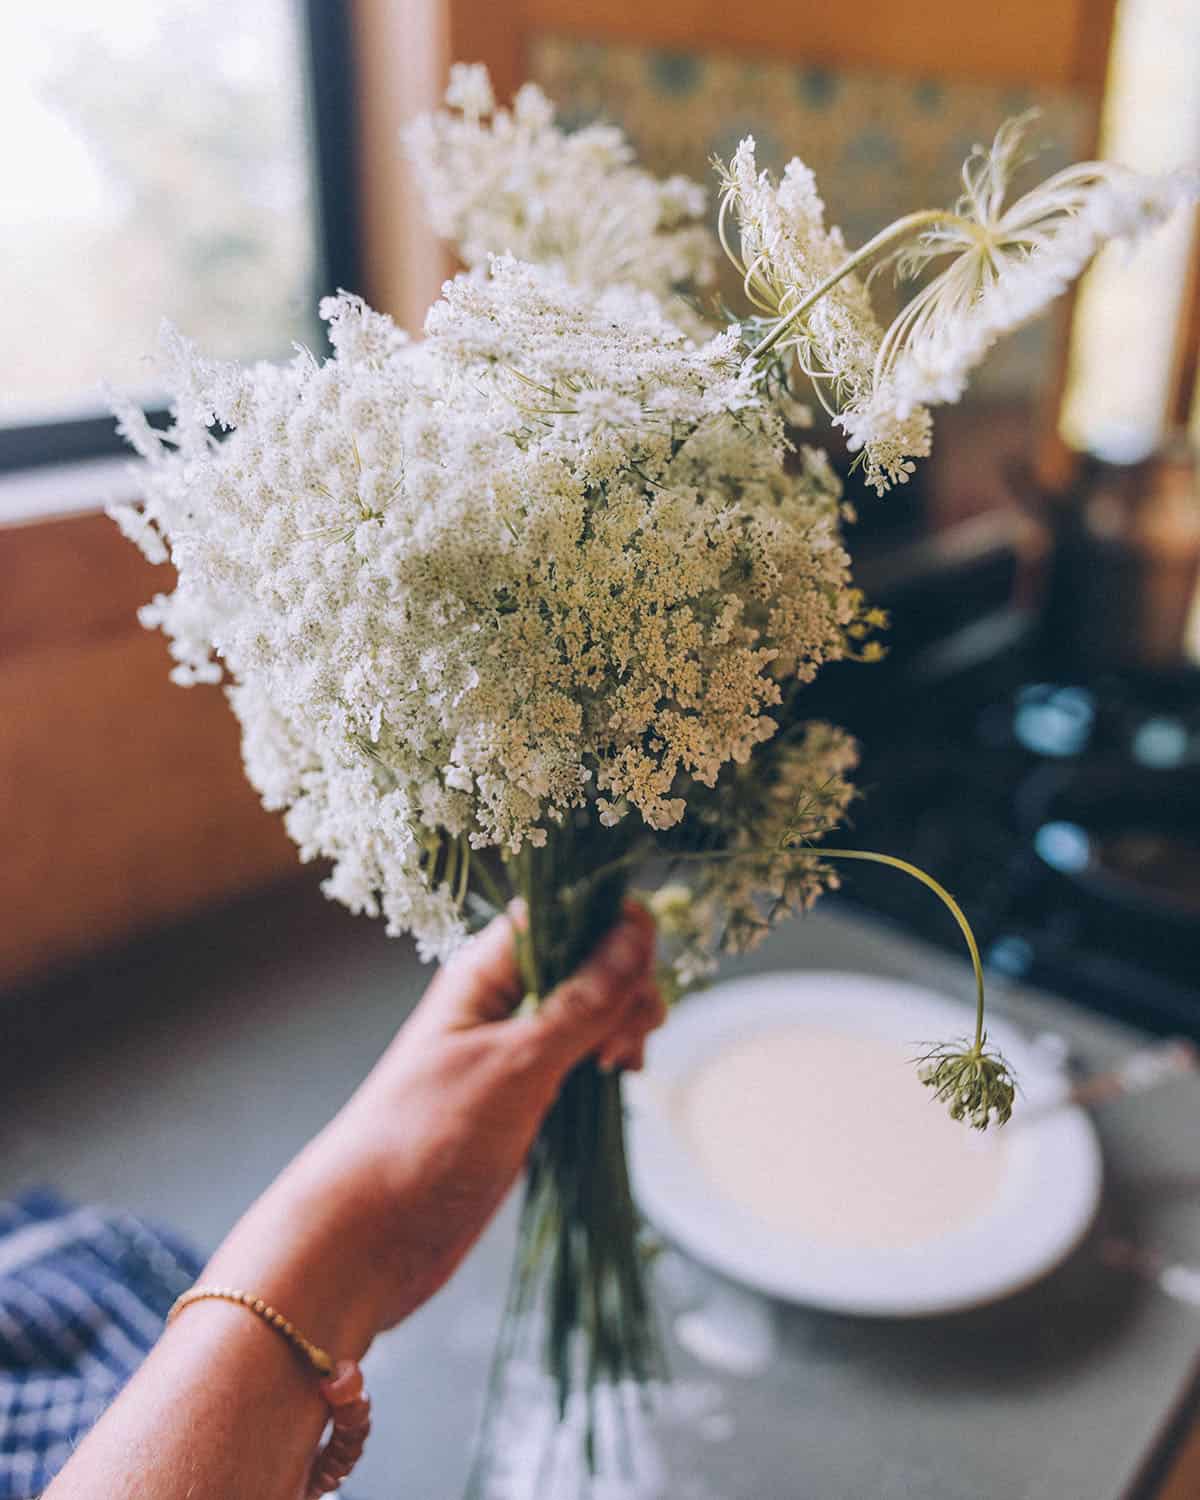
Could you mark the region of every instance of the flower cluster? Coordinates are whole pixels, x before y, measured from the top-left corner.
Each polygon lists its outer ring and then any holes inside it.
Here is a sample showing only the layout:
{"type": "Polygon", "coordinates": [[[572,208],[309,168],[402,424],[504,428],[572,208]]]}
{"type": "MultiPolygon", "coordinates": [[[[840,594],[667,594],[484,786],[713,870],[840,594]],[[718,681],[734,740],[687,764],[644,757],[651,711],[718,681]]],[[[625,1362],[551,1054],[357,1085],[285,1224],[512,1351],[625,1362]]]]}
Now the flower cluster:
{"type": "Polygon", "coordinates": [[[967,1122],[975,1129],[983,1131],[993,1124],[1005,1125],[1011,1117],[1016,1095],[1016,1083],[1010,1067],[1002,1055],[988,1046],[986,1034],[982,1032],[973,1044],[964,1040],[960,1045],[943,1045],[932,1048],[920,1058],[919,1077],[937,1099],[946,1104],[953,1119],[967,1122]]]}
{"type": "Polygon", "coordinates": [[[755,354],[794,354],[853,451],[862,451],[866,481],[881,493],[913,473],[915,459],[930,452],[930,406],[959,400],[971,372],[1001,337],[1037,317],[1077,278],[1104,243],[1134,239],[1165,221],[1180,205],[1200,197],[1200,176],[1194,170],[1153,179],[1108,163],[1082,163],[1065,169],[1005,206],[1029,115],[1002,125],[990,149],[977,147],[963,167],[964,193],[953,210],[916,212],[888,226],[858,251],[848,253],[839,231],[825,226],[824,207],[808,167],[793,158],[779,182],[756,168],[753,138],[744,139],[727,167],[718,163],[724,185],[720,238],[743,276],[747,296],[771,324],[755,354]],[[914,276],[936,261],[942,268],[910,298],[885,332],[875,319],[867,279],[891,259],[905,276],[914,276]],[[741,243],[735,251],[726,233],[731,214],[741,243]]]}
{"type": "Polygon", "coordinates": [[[797,807],[822,809],[802,840],[828,832],[846,806],[854,746],[833,729],[804,725],[796,692],[827,660],[872,654],[864,639],[879,622],[850,585],[840,485],[822,451],[788,446],[792,353],[882,489],[905,479],[931,439],[927,404],[956,398],[968,371],[999,334],[1039,309],[1107,238],[1155,223],[1186,190],[1095,165],[1073,168],[1004,208],[1021,122],[968,162],[958,208],[909,216],[849,254],[802,162],[791,162],[779,183],[759,170],[748,138],[723,172],[722,232],[736,218],[745,288],[767,329],[748,356],[743,328],[708,333],[682,298],[712,271],[700,188],[642,172],[620,133],[599,125],[565,134],[535,87],[498,110],[483,69],[456,68],[444,111],[413,126],[409,140],[438,227],[455,238],[468,270],[446,285],[418,342],[350,295],[323,303],[334,356],[245,369],[207,359],[170,329],[161,349],[175,420],[165,436],[123,408],[123,430],[144,458],[144,501],[114,515],[153,561],[173,560],[179,585],[142,612],[169,637],[179,683],[224,681],[243,727],[246,768],[268,807],[282,809],[304,856],[331,859],[328,892],[442,954],[463,931],[464,897],[524,849],[541,847],[580,809],[618,842],[636,824],[639,854],[717,854],[695,870],[689,953],[744,946],[762,934],[775,911],[807,905],[831,874],[795,837],[797,807]],[[951,258],[884,333],[857,270],[898,253],[906,270],[951,258]]]}
{"type": "Polygon", "coordinates": [[[597,123],[567,134],[554,124],[554,108],[536,85],[526,84],[516,94],[511,111],[496,108],[485,67],[459,64],[453,68],[444,111],[416,120],[406,132],[409,154],[424,191],[432,227],[452,241],[468,268],[484,267],[495,252],[558,270],[577,286],[597,289],[621,283],[647,290],[671,305],[673,315],[695,331],[700,325],[673,294],[707,287],[714,280],[717,246],[703,222],[706,197],[703,187],[679,175],[662,181],[634,165],[632,148],[618,129],[597,123]]]}
{"type": "MultiPolygon", "coordinates": [[[[1004,1059],[986,1046],[982,962],[965,914],[935,879],[894,855],[823,844],[850,804],[856,746],[842,731],[804,717],[804,687],[826,661],[881,655],[870,634],[885,622],[851,585],[840,483],[823,451],[789,444],[794,365],[806,373],[879,491],[906,479],[930,442],[929,404],[958,397],[968,371],[1000,333],[1042,307],[1106,237],[1156,221],[1178,194],[1099,166],[1073,169],[1004,209],[1015,132],[967,165],[967,195],[956,211],[912,214],[849,253],[801,162],[773,182],[744,141],[724,174],[721,238],[736,218],[745,291],[761,316],[714,333],[685,299],[712,271],[700,189],[639,171],[621,134],[599,126],[564,134],[537,89],[521,89],[510,112],[496,108],[483,70],[456,68],[445,111],[409,133],[436,227],[456,240],[467,270],[446,284],[418,342],[345,293],[322,303],[333,356],[246,368],[210,360],[170,328],[161,343],[173,422],[165,434],[122,405],[121,429],[143,458],[143,500],[113,515],[153,562],[173,561],[178,585],[141,612],[169,638],[178,683],[223,683],[242,726],[246,769],[267,807],[281,810],[303,857],[329,860],[328,894],[415,937],[424,956],[447,954],[475,915],[523,895],[528,918],[516,947],[528,992],[540,998],[566,979],[611,922],[639,869],[670,869],[688,883],[659,889],[653,903],[677,951],[675,985],[705,974],[719,949],[743,950],[834,882],[831,861],[864,860],[902,870],[932,890],[959,922],[976,970],[975,1040],[927,1051],[921,1077],[956,1117],[981,1128],[1010,1116],[1014,1084],[1004,1059]],[[950,258],[885,333],[858,272],[907,250],[907,268],[950,258]]],[[[538,1344],[553,1387],[554,1413],[583,1473],[597,1453],[596,1391],[645,1383],[657,1367],[657,1341],[624,1149],[620,1081],[588,1061],[569,1074],[531,1153],[506,1350],[538,1344]]],[[[491,1403],[470,1486],[481,1495],[498,1460],[491,1403]]]]}
{"type": "Polygon", "coordinates": [[[824,890],[838,887],[838,878],[815,843],[840,826],[856,791],[848,778],[858,761],[857,743],[842,730],[819,721],[799,722],[764,746],[749,764],[731,767],[712,794],[694,797],[683,833],[684,849],[674,851],[681,871],[692,857],[696,860],[691,884],[665,886],[650,899],[662,932],[672,945],[675,976],[683,989],[715,970],[717,951],[744,952],[756,946],[782,917],[809,909],[824,890]]]}
{"type": "Polygon", "coordinates": [[[849,255],[839,228],[825,226],[825,209],[812,173],[798,158],[789,162],[780,182],[757,168],[754,138],[744,138],[727,167],[722,167],[722,239],[743,276],[747,296],[761,313],[787,326],[782,351],[794,351],[818,398],[845,431],[851,448],[863,452],[866,482],[882,493],[891,485],[905,482],[915,469],[914,460],[930,452],[931,424],[927,413],[914,404],[902,416],[877,402],[873,374],[883,333],[872,307],[867,286],[852,272],[841,274],[849,255]],[[736,219],[741,248],[735,252],[724,233],[729,214],[736,219]],[[828,281],[833,284],[805,310],[804,306],[828,281]]]}
{"type": "Polygon", "coordinates": [[[900,272],[913,277],[935,262],[949,262],[909,300],[883,338],[876,360],[876,398],[901,414],[917,407],[958,401],[965,390],[968,376],[1001,337],[1039,316],[1080,274],[1103,245],[1113,240],[1132,240],[1158,226],[1198,191],[1196,173],[1179,172],[1160,178],[1148,177],[1107,162],[1080,163],[1062,170],[1006,206],[1011,179],[1020,162],[1023,139],[1033,116],[1009,120],[998,132],[989,151],[978,146],[963,167],[963,193],[952,213],[939,216],[898,254],[900,272]]]}
{"type": "Polygon", "coordinates": [[[555,270],[503,258],[448,285],[419,344],[349,296],[325,303],[335,356],[247,370],[206,360],[174,333],[164,343],[177,420],[163,438],[126,412],[126,431],[146,458],[144,503],[117,516],[152,558],[170,551],[180,583],[143,615],[170,636],[179,682],[231,679],[230,699],[243,725],[247,770],[269,807],[282,808],[304,855],[332,858],[331,895],[417,934],[428,952],[444,952],[461,930],[457,890],[434,874],[440,838],[511,854],[586,802],[605,824],[635,816],[652,832],[681,823],[691,787],[706,788],[775,733],[783,689],[847,650],[859,608],[839,534],[839,486],[820,454],[788,466],[782,423],[747,374],[733,332],[697,347],[643,290],[581,290],[555,270]],[[207,432],[214,422],[231,432],[218,443],[207,432]]]}

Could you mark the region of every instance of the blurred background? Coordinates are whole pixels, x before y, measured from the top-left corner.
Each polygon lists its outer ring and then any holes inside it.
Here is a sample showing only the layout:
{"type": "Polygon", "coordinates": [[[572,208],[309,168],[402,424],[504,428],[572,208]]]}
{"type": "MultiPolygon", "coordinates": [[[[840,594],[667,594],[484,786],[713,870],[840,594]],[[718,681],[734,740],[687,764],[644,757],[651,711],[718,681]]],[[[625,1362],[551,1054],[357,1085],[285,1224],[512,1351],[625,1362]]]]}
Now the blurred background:
{"type": "MultiPolygon", "coordinates": [[[[738,7],[706,0],[328,0],[45,0],[0,14],[0,245],[7,347],[0,374],[0,1067],[61,1123],[11,1146],[14,1179],[52,1167],[79,1192],[122,1192],[113,1141],[135,1161],[161,1120],[128,1083],[172,1052],[218,1071],[198,1020],[210,1002],[239,1035],[262,1039],[303,996],[286,1056],[306,1076],[323,1023],[312,975],[356,974],[375,995],[373,1019],[338,1064],[349,1079],[395,1019],[386,995],[400,946],[322,902],[284,835],[243,781],[235,724],[218,692],[170,686],[164,641],[137,626],[136,607],[169,586],[101,513],[135,487],[100,392],[104,383],[160,403],[147,358],[164,315],[216,355],[272,359],[320,342],[318,296],[344,286],[416,329],[452,263],[424,227],[398,143],[402,123],[438,100],[451,59],[487,61],[502,99],[526,78],[541,82],[571,124],[601,117],[623,125],[649,168],[708,179],[708,160],[751,131],[768,166],[802,155],[852,244],[910,207],[952,203],[963,157],[1009,116],[1037,108],[1035,176],[1096,153],[1154,172],[1200,160],[1200,0],[791,0],[738,7]],[[105,1148],[73,1145],[66,1100],[79,1101],[84,1134],[123,1121],[105,1148]],[[90,1057],[117,1057],[98,1091],[90,1057]],[[145,1016],[190,1014],[178,1031],[145,1016]]],[[[1062,310],[999,349],[963,405],[938,412],[934,455],[913,484],[881,501],[861,494],[851,543],[862,585],[895,619],[883,667],[829,669],[812,691],[812,711],[853,727],[865,747],[855,841],[918,861],[954,890],[976,927],[995,982],[1033,987],[1086,1029],[1100,1015],[1141,1031],[1200,1035],[1200,498],[1197,477],[1200,246],[1195,213],[1184,212],[1141,249],[1106,253],[1062,310]]],[[[829,904],[859,931],[952,949],[958,937],[920,889],[865,873],[829,904]]],[[[278,1139],[262,1140],[233,1072],[222,1087],[247,1191],[308,1120],[278,1082],[278,1139]]],[[[227,1212],[229,1195],[189,1178],[186,1192],[134,1191],[202,1234],[227,1212]]],[[[1158,1394],[1126,1446],[1133,1461],[1179,1404],[1158,1394]]],[[[197,1131],[214,1096],[190,1091],[191,1065],[171,1078],[197,1131]]],[[[1194,1325],[1171,1356],[1177,1398],[1195,1346],[1194,1325]]],[[[1054,1499],[1105,1500],[1119,1492],[1063,1482],[1054,1499]]],[[[1200,1495],[1200,1469],[1168,1491],[1170,1498],[1200,1495]]]]}

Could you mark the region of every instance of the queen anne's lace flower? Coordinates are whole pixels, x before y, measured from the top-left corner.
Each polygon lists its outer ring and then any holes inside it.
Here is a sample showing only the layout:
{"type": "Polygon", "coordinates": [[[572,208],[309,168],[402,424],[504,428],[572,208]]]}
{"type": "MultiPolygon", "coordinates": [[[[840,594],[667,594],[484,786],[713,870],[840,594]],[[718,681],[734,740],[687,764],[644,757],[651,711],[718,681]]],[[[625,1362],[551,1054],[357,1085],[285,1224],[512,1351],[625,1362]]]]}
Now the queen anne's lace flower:
{"type": "Polygon", "coordinates": [[[1075,279],[1105,242],[1133,237],[1163,222],[1177,206],[1200,195],[1200,176],[1194,170],[1155,180],[1104,162],[1069,166],[1006,208],[1005,200],[1028,116],[1002,126],[989,152],[978,147],[963,167],[965,193],[952,212],[926,211],[900,219],[855,253],[848,252],[837,229],[825,228],[824,208],[808,168],[793,159],[779,184],[755,166],[753,138],[743,140],[723,176],[722,241],[743,275],[747,296],[771,322],[756,355],[793,351],[822,401],[846,434],[849,449],[864,454],[866,480],[880,491],[909,477],[914,459],[930,451],[929,406],[959,400],[969,374],[1001,336],[1038,316],[1075,279]],[[884,334],[857,271],[895,259],[905,275],[949,255],[951,262],[911,298],[884,334]],[[729,213],[736,219],[741,251],[733,250],[724,231],[729,213]]]}
{"type": "Polygon", "coordinates": [[[441,836],[509,851],[544,840],[547,826],[589,800],[608,824],[634,815],[655,831],[680,823],[692,788],[707,787],[773,735],[783,688],[844,653],[858,606],[838,532],[839,486],[818,453],[786,468],[782,421],[762,399],[731,332],[697,348],[648,293],[627,286],[585,291],[553,271],[504,258],[448,284],[418,345],[352,297],[326,302],[335,357],[246,370],[204,359],[175,333],[165,336],[178,417],[165,441],[127,413],[126,430],[147,459],[144,505],[117,515],[151,557],[169,548],[180,583],[143,616],[170,636],[179,682],[231,679],[230,699],[243,724],[247,769],[269,807],[283,808],[302,853],[335,861],[329,894],[418,934],[428,952],[443,952],[462,928],[453,891],[433,874],[441,836]],[[215,443],[205,428],[214,420],[231,434],[215,443]]]}
{"type": "MultiPolygon", "coordinates": [[[[753,141],[744,142],[727,171],[725,207],[739,220],[746,290],[771,322],[747,356],[741,327],[713,336],[677,294],[703,280],[711,263],[699,189],[639,172],[620,133],[599,126],[563,135],[537,89],[521,89],[511,113],[496,109],[486,71],[455,69],[446,112],[416,127],[412,140],[438,227],[458,240],[468,270],[447,284],[419,343],[346,294],[322,304],[334,355],[248,369],[208,359],[169,328],[161,345],[174,422],[165,435],[124,407],[120,426],[143,457],[144,500],[113,514],[153,562],[173,561],[179,581],[141,612],[168,637],[178,683],[223,682],[242,727],[246,771],[306,857],[330,860],[327,894],[416,938],[423,956],[444,955],[461,939],[472,903],[498,912],[516,892],[528,903],[519,962],[535,998],[564,980],[615,914],[639,864],[690,874],[688,896],[662,891],[656,903],[684,983],[707,971],[719,949],[743,950],[834,881],[831,859],[865,859],[909,871],[941,897],[964,931],[978,980],[975,1041],[928,1051],[924,1079],[955,1115],[981,1127],[1008,1117],[1014,1088],[1006,1063],[986,1045],[979,950],[961,909],[934,880],[895,856],[820,844],[848,807],[856,746],[832,726],[804,721],[802,688],[829,659],[870,659],[878,617],[850,585],[840,484],[821,451],[788,446],[783,418],[796,415],[778,351],[794,351],[879,490],[904,479],[930,443],[925,400],[949,399],[994,334],[1036,309],[1112,229],[1158,213],[1095,168],[1002,211],[1004,152],[967,179],[975,204],[918,252],[957,254],[906,324],[883,336],[855,270],[915,227],[903,220],[849,259],[806,168],[793,161],[778,186],[756,168],[753,141]]],[[[548,1440],[578,1442],[579,1476],[595,1474],[597,1389],[621,1394],[656,1368],[656,1345],[622,1143],[620,1093],[587,1067],[571,1072],[538,1140],[523,1212],[514,1319],[545,1315],[543,1346],[557,1411],[585,1417],[548,1440]]],[[[488,1487],[497,1430],[486,1417],[475,1479],[488,1487]]]]}
{"type": "MultiPolygon", "coordinates": [[[[798,807],[823,808],[819,837],[845,808],[854,749],[836,730],[800,726],[795,693],[828,659],[872,655],[864,637],[878,621],[850,586],[840,485],[821,452],[786,444],[787,392],[761,348],[747,359],[738,327],[701,340],[675,292],[709,267],[697,188],[633,168],[622,136],[600,127],[563,135],[538,90],[522,89],[511,113],[496,109],[484,70],[456,69],[444,113],[416,128],[415,143],[440,227],[456,236],[470,269],[447,284],[419,343],[349,295],[323,303],[334,357],[244,368],[208,359],[167,328],[161,358],[175,418],[165,437],[125,406],[121,429],[145,459],[143,503],[113,513],[151,560],[174,562],[179,583],[141,613],[168,636],[178,683],[225,681],[243,728],[246,765],[267,806],[282,810],[303,855],[333,860],[327,891],[442,953],[460,936],[474,850],[495,861],[540,847],[582,807],[615,844],[640,827],[641,851],[721,851],[697,876],[690,954],[756,940],[776,907],[805,906],[831,873],[791,841],[798,807]]],[[[779,185],[756,169],[753,140],[743,142],[725,175],[725,211],[737,215],[747,293],[774,322],[765,343],[794,349],[879,488],[904,479],[930,440],[925,402],[951,399],[990,340],[1040,307],[1108,236],[1160,218],[1172,193],[1100,166],[1071,169],[1005,210],[1002,202],[1016,138],[1014,126],[966,170],[967,196],[956,215],[926,215],[910,263],[950,252],[955,258],[884,336],[806,168],[793,160],[779,185]]]]}
{"type": "Polygon", "coordinates": [[[701,222],[707,194],[698,184],[677,175],[662,182],[633,164],[633,151],[619,129],[603,125],[588,126],[568,134],[555,126],[553,107],[535,84],[519,89],[511,111],[495,108],[486,68],[456,65],[445,100],[450,109],[417,120],[407,131],[408,151],[424,190],[433,228],[453,241],[468,267],[484,266],[490,253],[509,253],[525,261],[556,267],[573,283],[594,289],[624,282],[668,299],[680,287],[702,288],[714,279],[716,242],[701,222]]]}
{"type": "MultiPolygon", "coordinates": [[[[863,281],[847,273],[789,327],[781,349],[793,349],[819,398],[846,431],[852,451],[863,450],[866,482],[882,493],[892,484],[905,482],[915,468],[913,460],[930,452],[930,424],[927,414],[915,405],[904,413],[883,413],[875,402],[874,371],[882,332],[863,281]]],[[[774,319],[786,319],[845,264],[848,254],[840,229],[825,225],[825,208],[811,171],[797,158],[789,162],[780,183],[756,166],[754,137],[746,137],[723,172],[722,225],[732,212],[740,239],[740,254],[727,247],[743,274],[746,293],[761,312],[774,319]]]]}
{"type": "Polygon", "coordinates": [[[938,274],[910,299],[884,336],[875,361],[873,413],[890,413],[902,419],[921,406],[958,401],[970,374],[1000,337],[1037,317],[1067,288],[1108,240],[1134,238],[1162,223],[1182,203],[1197,196],[1198,174],[1182,172],[1154,179],[1107,162],[1080,163],[1062,170],[1006,207],[1005,202],[1030,116],[1007,121],[988,150],[977,148],[963,168],[964,192],[953,212],[940,218],[898,256],[901,272],[914,275],[930,263],[951,257],[938,274]]]}
{"type": "Polygon", "coordinates": [[[684,988],[715,970],[717,951],[744,952],[756,946],[782,917],[809,909],[824,890],[838,887],[836,872],[820,858],[819,840],[840,824],[855,794],[848,777],[859,760],[855,741],[843,731],[822,722],[799,723],[759,751],[750,765],[731,768],[712,795],[697,795],[690,810],[688,833],[704,850],[686,899],[663,898],[653,903],[665,936],[675,944],[674,967],[684,988]]]}

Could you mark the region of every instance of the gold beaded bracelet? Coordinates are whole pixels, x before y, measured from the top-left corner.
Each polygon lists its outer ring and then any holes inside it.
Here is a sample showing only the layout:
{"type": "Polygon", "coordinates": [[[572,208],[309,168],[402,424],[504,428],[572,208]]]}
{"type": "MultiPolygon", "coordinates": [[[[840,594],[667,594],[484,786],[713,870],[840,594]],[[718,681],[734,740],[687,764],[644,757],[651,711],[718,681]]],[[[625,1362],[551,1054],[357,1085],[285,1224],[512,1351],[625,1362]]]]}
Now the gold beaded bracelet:
{"type": "Polygon", "coordinates": [[[169,1325],[186,1306],[208,1300],[220,1300],[244,1307],[283,1337],[321,1379],[319,1388],[330,1409],[331,1433],[327,1442],[314,1456],[306,1491],[306,1500],[314,1500],[339,1488],[360,1458],[370,1427],[370,1401],[363,1388],[363,1378],[357,1362],[351,1359],[336,1361],[326,1351],[305,1337],[288,1318],[261,1298],[238,1288],[198,1285],[178,1297],[166,1318],[169,1325]]]}
{"type": "Polygon", "coordinates": [[[188,1305],[205,1300],[222,1300],[239,1304],[254,1313],[279,1333],[310,1365],[317,1374],[324,1378],[333,1373],[334,1361],[328,1353],[303,1336],[291,1321],[264,1300],[238,1288],[198,1285],[181,1295],[172,1306],[167,1319],[169,1324],[188,1305]]]}

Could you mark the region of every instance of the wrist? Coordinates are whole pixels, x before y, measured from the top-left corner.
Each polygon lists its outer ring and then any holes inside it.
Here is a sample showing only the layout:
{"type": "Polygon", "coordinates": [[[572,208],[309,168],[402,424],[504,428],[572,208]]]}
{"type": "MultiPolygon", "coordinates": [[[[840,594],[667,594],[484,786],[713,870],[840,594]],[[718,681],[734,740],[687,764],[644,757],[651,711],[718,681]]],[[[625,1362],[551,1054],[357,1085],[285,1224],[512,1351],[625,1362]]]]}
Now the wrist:
{"type": "Polygon", "coordinates": [[[361,1358],[386,1321],[374,1247],[378,1216],[374,1194],[350,1172],[336,1170],[337,1162],[326,1160],[319,1139],[252,1205],[212,1257],[202,1274],[202,1281],[237,1287],[263,1298],[289,1318],[304,1335],[335,1358],[361,1358]]]}

